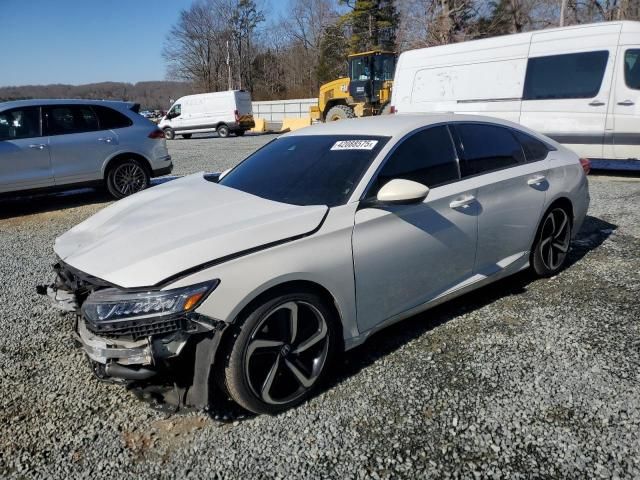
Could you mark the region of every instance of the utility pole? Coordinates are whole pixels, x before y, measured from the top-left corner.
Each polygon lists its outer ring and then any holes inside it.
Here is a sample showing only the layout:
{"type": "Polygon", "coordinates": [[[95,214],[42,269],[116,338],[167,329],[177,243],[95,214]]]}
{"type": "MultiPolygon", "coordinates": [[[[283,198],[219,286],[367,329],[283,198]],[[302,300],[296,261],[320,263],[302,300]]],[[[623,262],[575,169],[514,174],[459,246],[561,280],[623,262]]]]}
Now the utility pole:
{"type": "Polygon", "coordinates": [[[565,18],[565,14],[567,6],[568,0],[561,0],[560,16],[559,21],[559,25],[560,27],[564,26],[565,18]]]}
{"type": "Polygon", "coordinates": [[[228,72],[228,90],[232,90],[232,76],[230,60],[230,55],[229,42],[227,39],[226,44],[227,54],[226,61],[228,72]]]}

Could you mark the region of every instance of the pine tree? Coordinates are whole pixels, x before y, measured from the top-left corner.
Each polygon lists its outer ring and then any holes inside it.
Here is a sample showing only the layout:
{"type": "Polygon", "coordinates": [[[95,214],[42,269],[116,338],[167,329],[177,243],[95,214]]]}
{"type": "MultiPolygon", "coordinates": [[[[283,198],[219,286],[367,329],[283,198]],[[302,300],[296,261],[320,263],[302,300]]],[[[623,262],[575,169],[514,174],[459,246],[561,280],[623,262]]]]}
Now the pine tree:
{"type": "MultiPolygon", "coordinates": [[[[357,53],[376,49],[395,50],[396,32],[399,21],[399,16],[393,0],[355,0],[352,10],[344,15],[340,21],[350,27],[351,31],[349,46],[351,53],[357,53]]],[[[341,0],[341,3],[351,6],[347,0],[341,0]]]]}
{"type": "Polygon", "coordinates": [[[348,44],[344,32],[344,28],[338,24],[326,26],[320,44],[319,60],[316,75],[320,84],[345,76],[346,72],[346,68],[348,44]]]}

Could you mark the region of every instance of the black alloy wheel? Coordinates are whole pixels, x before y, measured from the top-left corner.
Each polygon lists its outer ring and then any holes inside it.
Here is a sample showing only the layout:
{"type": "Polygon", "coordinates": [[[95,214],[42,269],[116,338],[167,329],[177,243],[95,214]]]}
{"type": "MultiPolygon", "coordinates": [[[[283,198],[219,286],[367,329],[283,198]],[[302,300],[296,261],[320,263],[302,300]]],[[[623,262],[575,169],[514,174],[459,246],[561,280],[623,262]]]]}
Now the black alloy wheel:
{"type": "Polygon", "coordinates": [[[231,348],[224,374],[226,388],[233,399],[241,406],[255,413],[278,413],[303,401],[317,384],[327,369],[336,343],[333,314],[317,295],[307,293],[280,296],[260,306],[249,315],[241,326],[240,331],[231,348]]]}
{"type": "Polygon", "coordinates": [[[535,272],[539,275],[545,277],[552,276],[560,271],[566,260],[570,245],[572,225],[571,218],[565,209],[561,207],[555,207],[547,213],[540,227],[536,245],[532,254],[532,265],[535,272]]]}

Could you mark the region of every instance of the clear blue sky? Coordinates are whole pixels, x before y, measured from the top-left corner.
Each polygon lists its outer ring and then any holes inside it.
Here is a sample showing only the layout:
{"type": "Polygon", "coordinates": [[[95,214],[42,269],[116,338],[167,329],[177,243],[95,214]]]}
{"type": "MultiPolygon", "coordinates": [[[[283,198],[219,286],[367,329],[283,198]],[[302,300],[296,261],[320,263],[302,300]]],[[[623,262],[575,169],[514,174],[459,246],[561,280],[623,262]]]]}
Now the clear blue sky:
{"type": "MultiPolygon", "coordinates": [[[[190,7],[192,0],[0,0],[0,86],[14,85],[59,83],[78,84],[106,81],[120,81],[133,82],[149,80],[161,80],[165,78],[165,65],[161,55],[162,46],[167,33],[178,18],[180,10],[190,7]]],[[[266,16],[277,16],[287,0],[262,0],[266,16]]]]}

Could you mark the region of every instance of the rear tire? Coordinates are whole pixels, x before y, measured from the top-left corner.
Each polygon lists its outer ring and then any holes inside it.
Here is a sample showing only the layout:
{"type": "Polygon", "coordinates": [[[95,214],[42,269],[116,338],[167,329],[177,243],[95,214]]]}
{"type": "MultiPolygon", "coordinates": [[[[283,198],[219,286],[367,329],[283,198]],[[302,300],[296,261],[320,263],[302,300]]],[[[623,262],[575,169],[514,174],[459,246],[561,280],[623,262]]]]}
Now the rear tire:
{"type": "Polygon", "coordinates": [[[238,130],[236,131],[235,132],[236,136],[240,137],[245,135],[245,130],[238,130]]]}
{"type": "Polygon", "coordinates": [[[175,132],[172,128],[168,127],[167,127],[163,129],[165,135],[165,139],[169,140],[173,140],[175,137],[175,132]]]}
{"type": "Polygon", "coordinates": [[[192,136],[192,134],[183,134],[181,135],[183,139],[190,139],[192,136]]]}
{"type": "Polygon", "coordinates": [[[222,124],[217,127],[216,132],[217,132],[219,137],[223,138],[227,138],[228,137],[230,132],[229,128],[226,124],[222,124]]]}
{"type": "Polygon", "coordinates": [[[356,118],[355,112],[351,107],[344,105],[336,105],[330,109],[327,113],[326,118],[326,122],[330,122],[352,118],[356,118]]]}
{"type": "Polygon", "coordinates": [[[106,179],[106,185],[109,192],[115,199],[120,199],[148,188],[150,181],[149,173],[141,161],[134,159],[127,159],[116,164],[109,168],[106,179]]]}
{"type": "Polygon", "coordinates": [[[530,261],[532,268],[536,275],[543,277],[550,277],[555,275],[561,270],[565,263],[570,246],[572,227],[572,219],[570,214],[562,206],[554,206],[545,215],[537,232],[534,246],[531,253],[530,261]]]}
{"type": "Polygon", "coordinates": [[[244,408],[258,414],[276,414],[300,404],[313,392],[330,366],[338,341],[335,316],[318,295],[305,292],[292,292],[269,299],[238,320],[237,330],[231,339],[222,376],[226,390],[234,401],[244,408]]]}

